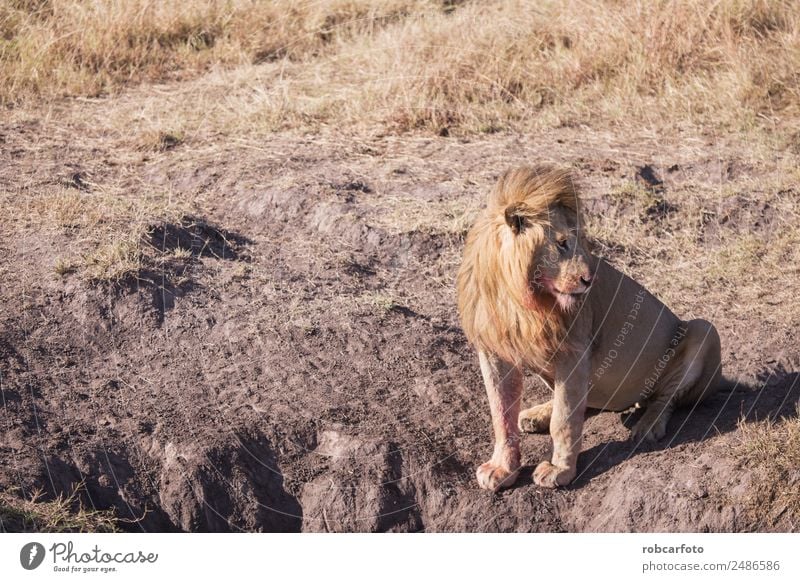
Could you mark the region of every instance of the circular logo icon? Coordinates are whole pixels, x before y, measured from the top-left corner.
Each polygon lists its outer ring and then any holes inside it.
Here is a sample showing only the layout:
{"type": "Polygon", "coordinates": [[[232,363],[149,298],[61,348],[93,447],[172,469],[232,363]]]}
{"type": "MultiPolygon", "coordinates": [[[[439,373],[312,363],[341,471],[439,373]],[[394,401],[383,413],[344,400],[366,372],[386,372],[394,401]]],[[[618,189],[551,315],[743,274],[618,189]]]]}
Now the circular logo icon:
{"type": "Polygon", "coordinates": [[[37,542],[30,542],[23,546],[20,552],[20,562],[23,568],[27,570],[32,570],[41,565],[45,557],[45,549],[43,545],[37,542]]]}

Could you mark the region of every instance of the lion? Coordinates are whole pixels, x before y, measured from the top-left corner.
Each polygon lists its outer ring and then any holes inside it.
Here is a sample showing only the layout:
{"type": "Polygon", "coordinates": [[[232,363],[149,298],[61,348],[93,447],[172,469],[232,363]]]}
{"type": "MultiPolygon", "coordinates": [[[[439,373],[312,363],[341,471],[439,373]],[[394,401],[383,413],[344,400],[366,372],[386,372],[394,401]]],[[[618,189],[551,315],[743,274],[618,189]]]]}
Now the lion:
{"type": "Polygon", "coordinates": [[[479,486],[494,491],[514,484],[520,468],[520,432],[550,432],[553,442],[552,459],[540,462],[533,472],[533,482],[546,488],[566,485],[575,479],[586,409],[623,411],[635,406],[645,409],[630,435],[639,442],[662,439],[674,407],[697,404],[718,390],[721,373],[720,338],[713,324],[699,318],[684,322],[642,286],[590,252],[581,217],[579,193],[569,170],[545,166],[513,169],[501,176],[469,233],[457,279],[458,307],[463,330],[477,352],[489,402],[495,443],[492,457],[476,469],[479,486]],[[520,411],[523,375],[526,370],[538,374],[554,392],[551,401],[520,411]]]}

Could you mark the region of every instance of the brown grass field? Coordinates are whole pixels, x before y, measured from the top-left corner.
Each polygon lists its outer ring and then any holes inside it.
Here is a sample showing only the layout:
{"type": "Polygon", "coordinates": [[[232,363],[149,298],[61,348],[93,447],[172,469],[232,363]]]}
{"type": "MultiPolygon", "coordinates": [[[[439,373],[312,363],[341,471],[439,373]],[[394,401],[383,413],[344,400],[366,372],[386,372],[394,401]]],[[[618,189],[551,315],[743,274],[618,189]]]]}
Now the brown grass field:
{"type": "MultiPolygon", "coordinates": [[[[0,524],[0,531],[222,531],[797,531],[800,527],[800,440],[796,282],[800,275],[800,6],[791,0],[518,1],[400,0],[261,1],[253,0],[11,0],[0,4],[0,524]],[[731,387],[701,409],[676,415],[662,444],[642,450],[632,446],[620,414],[603,413],[589,419],[577,482],[561,491],[539,491],[528,476],[497,497],[477,488],[473,471],[490,451],[490,423],[475,356],[459,329],[453,286],[466,232],[499,173],[515,165],[542,162],[571,166],[582,187],[589,234],[599,254],[641,282],[683,318],[705,317],[721,331],[724,374],[731,387]]],[[[523,441],[524,463],[530,467],[549,454],[549,438],[534,434],[523,441]]],[[[525,401],[544,400],[546,388],[529,377],[525,401]]]]}

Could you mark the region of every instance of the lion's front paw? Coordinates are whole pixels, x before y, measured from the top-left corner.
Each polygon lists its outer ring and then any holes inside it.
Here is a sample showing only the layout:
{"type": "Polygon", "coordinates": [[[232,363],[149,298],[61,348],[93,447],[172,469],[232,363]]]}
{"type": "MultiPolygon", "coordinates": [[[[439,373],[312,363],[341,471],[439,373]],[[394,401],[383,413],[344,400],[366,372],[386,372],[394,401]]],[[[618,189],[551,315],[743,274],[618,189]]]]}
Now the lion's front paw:
{"type": "Polygon", "coordinates": [[[490,461],[482,464],[478,469],[476,473],[479,485],[483,488],[495,492],[502,488],[510,487],[515,481],[518,475],[519,469],[509,470],[490,461]]]}
{"type": "Polygon", "coordinates": [[[576,469],[558,467],[547,461],[542,461],[536,468],[533,474],[533,480],[535,484],[544,487],[553,488],[565,485],[572,481],[576,473],[576,469]]]}

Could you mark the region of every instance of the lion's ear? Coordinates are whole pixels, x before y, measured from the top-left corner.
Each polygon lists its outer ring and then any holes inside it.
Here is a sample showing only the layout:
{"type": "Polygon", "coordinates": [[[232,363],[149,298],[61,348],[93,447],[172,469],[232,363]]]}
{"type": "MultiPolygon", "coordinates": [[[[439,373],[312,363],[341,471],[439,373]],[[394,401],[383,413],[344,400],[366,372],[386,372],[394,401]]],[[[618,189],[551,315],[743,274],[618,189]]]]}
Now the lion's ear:
{"type": "Polygon", "coordinates": [[[510,204],[505,211],[505,220],[516,236],[523,231],[528,224],[526,216],[524,215],[522,206],[518,204],[510,204]]]}

